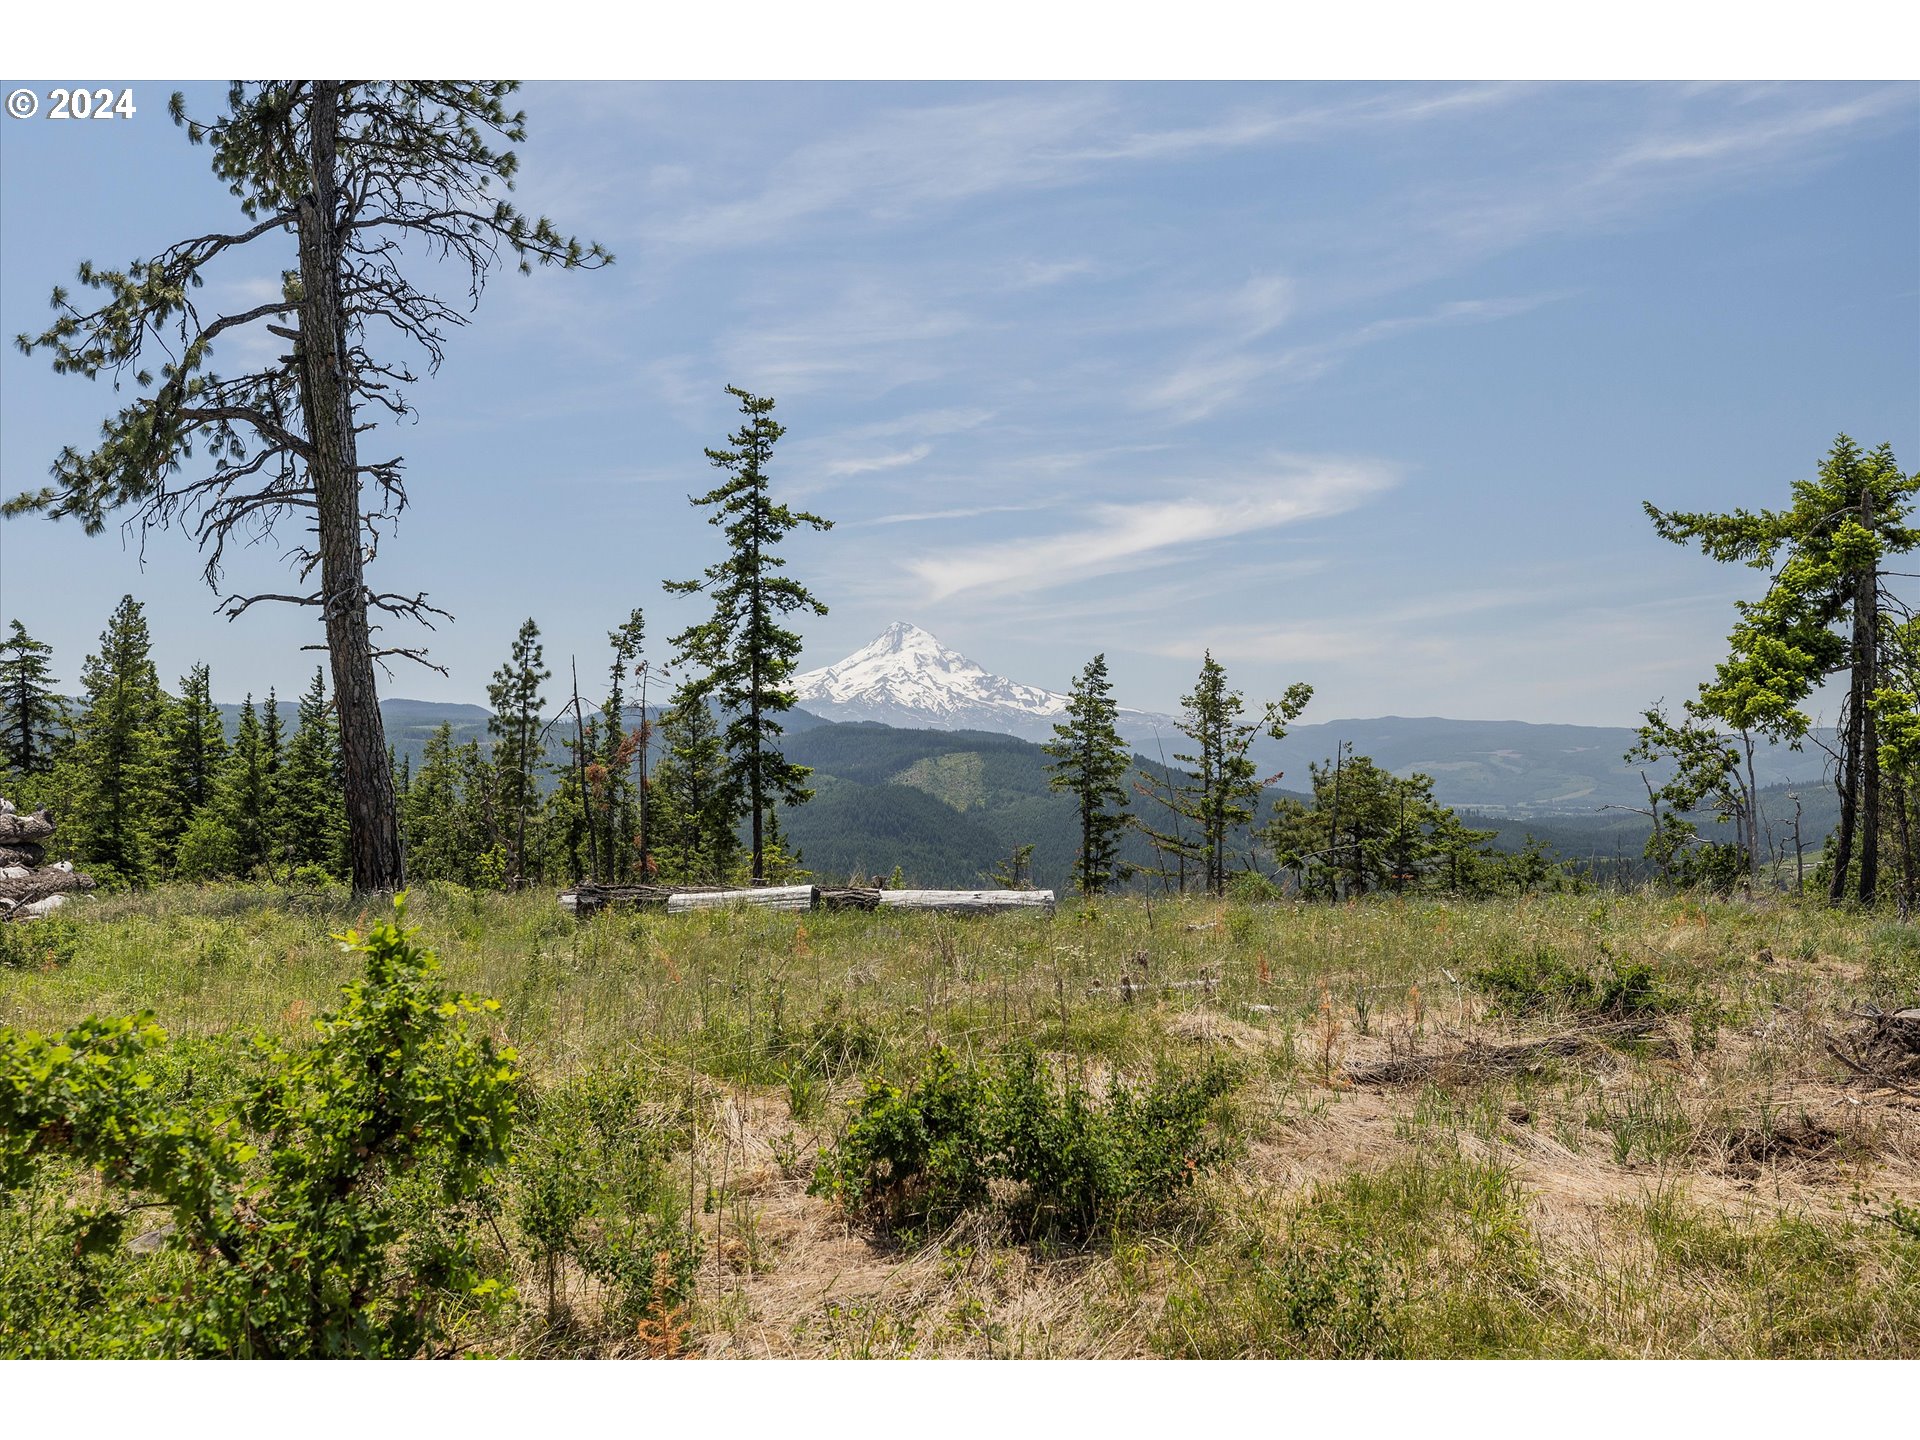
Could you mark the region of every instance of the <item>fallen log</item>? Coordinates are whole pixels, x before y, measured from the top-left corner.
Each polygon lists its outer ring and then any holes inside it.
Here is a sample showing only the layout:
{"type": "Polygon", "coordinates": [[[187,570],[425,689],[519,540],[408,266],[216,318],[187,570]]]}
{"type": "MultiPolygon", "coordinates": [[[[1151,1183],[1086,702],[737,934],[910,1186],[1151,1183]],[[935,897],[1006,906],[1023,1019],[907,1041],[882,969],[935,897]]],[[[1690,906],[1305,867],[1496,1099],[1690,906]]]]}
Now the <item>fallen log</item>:
{"type": "Polygon", "coordinates": [[[877,887],[824,887],[819,891],[821,907],[828,910],[856,910],[871,911],[878,907],[882,891],[877,887]]]}
{"type": "Polygon", "coordinates": [[[878,908],[966,914],[1035,910],[1051,915],[1055,907],[1055,896],[1052,890],[902,890],[882,890],[878,896],[878,908]]]}
{"type": "Polygon", "coordinates": [[[0,814],[0,845],[14,846],[24,842],[34,842],[42,840],[53,834],[55,827],[43,809],[28,815],[12,814],[0,814]]]}
{"type": "Polygon", "coordinates": [[[723,908],[736,905],[783,911],[803,911],[812,909],[820,892],[811,885],[788,886],[680,892],[672,895],[667,900],[667,914],[681,914],[704,909],[723,908]]]}
{"type": "Polygon", "coordinates": [[[0,880],[0,916],[30,918],[19,913],[27,907],[49,896],[96,888],[92,876],[65,868],[50,867],[21,878],[0,880]]]}
{"type": "Polygon", "coordinates": [[[1423,1082],[1446,1074],[1467,1077],[1525,1070],[1547,1058],[1572,1056],[1607,1046],[1607,1042],[1641,1038],[1661,1025],[1656,1019],[1642,1018],[1596,1026],[1538,1040],[1499,1046],[1471,1043],[1459,1050],[1444,1055],[1401,1055],[1370,1063],[1349,1063],[1342,1068],[1345,1079],[1355,1085],[1392,1085],[1423,1082]]]}
{"type": "Polygon", "coordinates": [[[693,887],[681,887],[638,884],[630,885],[615,885],[584,882],[558,896],[560,905],[580,915],[592,914],[603,908],[615,907],[664,908],[671,895],[693,887]]]}

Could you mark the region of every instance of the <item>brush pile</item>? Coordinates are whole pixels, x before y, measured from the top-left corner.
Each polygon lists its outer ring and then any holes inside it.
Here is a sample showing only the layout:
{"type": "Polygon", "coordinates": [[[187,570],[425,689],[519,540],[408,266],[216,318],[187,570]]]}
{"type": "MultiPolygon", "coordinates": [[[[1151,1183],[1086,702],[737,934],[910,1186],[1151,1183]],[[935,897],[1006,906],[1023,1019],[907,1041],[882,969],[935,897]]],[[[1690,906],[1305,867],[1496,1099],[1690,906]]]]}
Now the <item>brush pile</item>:
{"type": "Polygon", "coordinates": [[[1869,1006],[1860,1012],[1862,1023],[1844,1038],[1828,1040],[1827,1051],[1855,1075],[1876,1084],[1906,1093],[1920,1095],[1920,1006],[1890,1012],[1869,1006]]]}
{"type": "Polygon", "coordinates": [[[93,889],[93,877],[75,871],[70,862],[44,865],[44,841],[54,833],[55,826],[43,810],[21,816],[12,802],[0,797],[0,923],[41,918],[64,904],[69,893],[93,889]]]}

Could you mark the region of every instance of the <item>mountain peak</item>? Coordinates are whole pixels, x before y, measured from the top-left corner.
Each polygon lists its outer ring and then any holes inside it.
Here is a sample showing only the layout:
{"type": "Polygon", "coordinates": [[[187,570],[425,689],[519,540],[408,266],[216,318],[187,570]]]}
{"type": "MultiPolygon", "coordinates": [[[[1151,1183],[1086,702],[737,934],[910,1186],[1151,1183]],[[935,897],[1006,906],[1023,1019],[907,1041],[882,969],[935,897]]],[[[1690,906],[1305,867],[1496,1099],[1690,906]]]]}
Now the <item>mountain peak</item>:
{"type": "MultiPolygon", "coordinates": [[[[1051,740],[1055,723],[1066,715],[1067,695],[1020,683],[992,673],[916,625],[896,620],[865,646],[836,663],[797,675],[792,683],[801,705],[826,719],[877,721],[898,727],[945,730],[970,729],[1013,735],[1032,740],[1051,740]]],[[[1147,730],[1165,718],[1122,712],[1125,718],[1143,721],[1147,730]]]]}
{"type": "Polygon", "coordinates": [[[1050,730],[1053,719],[1064,713],[1067,697],[994,675],[916,625],[896,620],[865,646],[836,663],[795,676],[792,684],[802,706],[831,719],[870,720],[912,728],[981,729],[1018,734],[1050,730]]]}

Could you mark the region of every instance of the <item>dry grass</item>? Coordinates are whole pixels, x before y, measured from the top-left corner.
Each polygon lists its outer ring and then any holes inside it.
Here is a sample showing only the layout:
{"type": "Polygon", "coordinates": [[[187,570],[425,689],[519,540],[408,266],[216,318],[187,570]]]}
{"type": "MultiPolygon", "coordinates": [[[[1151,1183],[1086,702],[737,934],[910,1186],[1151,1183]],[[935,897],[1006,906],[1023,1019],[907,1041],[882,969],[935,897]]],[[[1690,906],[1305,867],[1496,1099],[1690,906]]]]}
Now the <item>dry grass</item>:
{"type": "MultiPolygon", "coordinates": [[[[1851,1072],[1827,1051],[1864,1009],[1920,1003],[1920,934],[1881,921],[1809,908],[1652,897],[1540,896],[1496,903],[1400,902],[1324,907],[1112,903],[1085,914],[954,919],[876,914],[608,916],[577,926],[543,896],[479,897],[445,890],[416,896],[412,913],[458,986],[500,998],[503,1031],[538,1079],[585,1073],[616,1060],[650,1066],[664,1095],[695,1095],[693,1148],[677,1156],[705,1253],[684,1337],[545,1331],[538,1277],[503,1254],[530,1317],[497,1344],[523,1352],[743,1356],[1294,1354],[1915,1355],[1920,1349],[1920,1194],[1920,1099],[1851,1072]],[[1012,1243],[988,1210],[913,1251],[897,1250],[806,1192],[813,1154],[831,1142],[867,1076],[911,1076],[934,1044],[981,1056],[1023,1038],[1093,1078],[1223,1056],[1241,1071],[1228,1161],[1158,1223],[1071,1253],[1012,1243]],[[1623,959],[1652,966],[1663,988],[1657,1013],[1635,1019],[1545,1000],[1535,1009],[1504,1002],[1476,974],[1508,957],[1541,956],[1598,976],[1623,959]]],[[[226,889],[95,900],[73,962],[46,972],[0,971],[0,1023],[57,1027],[86,1014],[150,1007],[178,1033],[264,1027],[294,1035],[348,971],[324,934],[356,918],[338,898],[226,889]]],[[[585,1316],[591,1287],[574,1275],[567,1294],[585,1316]]]]}

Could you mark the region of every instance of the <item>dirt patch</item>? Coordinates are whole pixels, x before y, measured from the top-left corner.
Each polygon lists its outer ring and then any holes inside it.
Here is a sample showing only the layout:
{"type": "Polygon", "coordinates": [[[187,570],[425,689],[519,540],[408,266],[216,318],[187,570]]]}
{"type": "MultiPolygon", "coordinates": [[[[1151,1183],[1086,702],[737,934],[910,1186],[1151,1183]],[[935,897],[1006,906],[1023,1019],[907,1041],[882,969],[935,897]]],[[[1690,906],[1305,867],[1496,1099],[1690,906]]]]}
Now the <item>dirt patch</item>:
{"type": "Polygon", "coordinates": [[[1592,1067],[1612,1067],[1620,1063],[1610,1046],[1623,1042],[1652,1038],[1661,1041],[1670,1056],[1675,1045],[1659,1021],[1631,1020],[1590,1027],[1544,1038],[1499,1045],[1471,1042],[1450,1052],[1405,1054],[1343,1067],[1344,1078],[1356,1087],[1479,1081],[1492,1076],[1536,1071],[1550,1059],[1574,1058],[1592,1067]]]}
{"type": "Polygon", "coordinates": [[[1815,1163],[1835,1159],[1844,1141],[1840,1132],[1822,1120],[1801,1114],[1770,1125],[1744,1127],[1729,1134],[1725,1142],[1725,1158],[1730,1169],[1738,1174],[1749,1170],[1756,1174],[1762,1165],[1785,1163],[1815,1163]]]}

